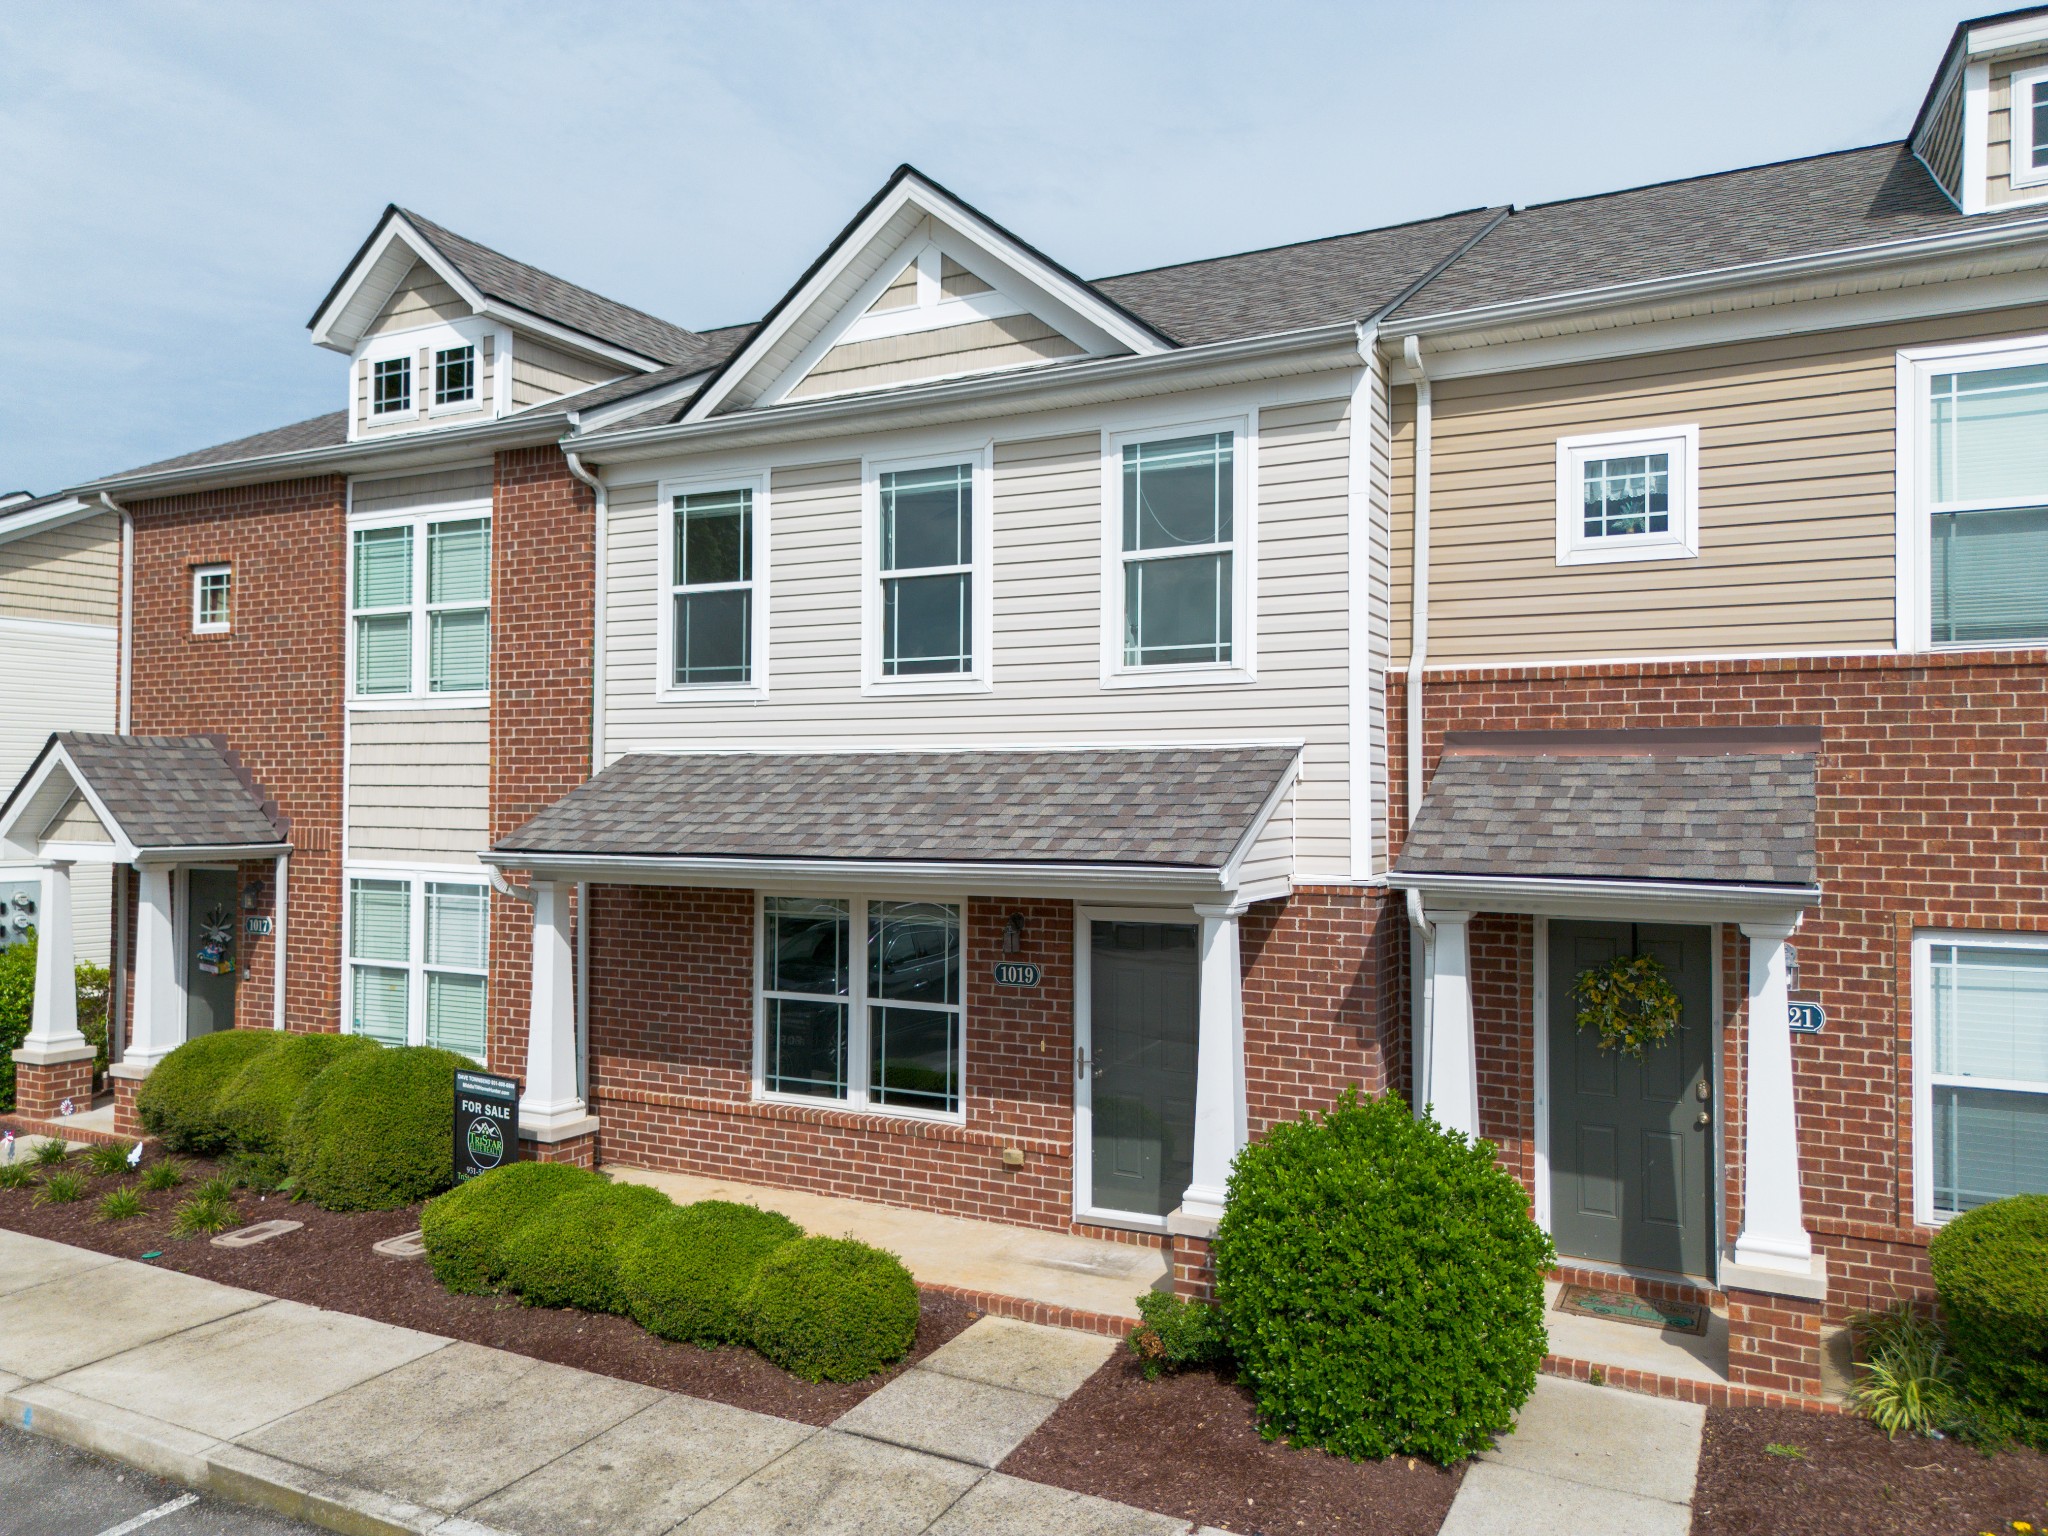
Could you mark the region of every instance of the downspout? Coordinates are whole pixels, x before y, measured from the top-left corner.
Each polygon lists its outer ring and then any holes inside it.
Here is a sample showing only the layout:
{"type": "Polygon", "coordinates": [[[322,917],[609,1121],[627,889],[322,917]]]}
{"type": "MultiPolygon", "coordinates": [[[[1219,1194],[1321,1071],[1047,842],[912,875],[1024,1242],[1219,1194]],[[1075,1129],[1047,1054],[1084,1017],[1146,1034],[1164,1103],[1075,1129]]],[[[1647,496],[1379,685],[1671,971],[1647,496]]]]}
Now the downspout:
{"type": "MultiPolygon", "coordinates": [[[[134,530],[132,513],[102,492],[97,495],[102,505],[119,516],[121,535],[119,634],[117,646],[117,732],[125,736],[131,729],[132,603],[134,530]]],[[[112,895],[113,961],[109,985],[107,1042],[110,1065],[125,1057],[128,949],[128,865],[116,865],[113,872],[112,895]]]]}
{"type": "MultiPolygon", "coordinates": [[[[1410,652],[1405,688],[1406,808],[1404,839],[1416,818],[1424,788],[1424,668],[1427,660],[1432,430],[1432,395],[1418,339],[1412,334],[1404,339],[1404,358],[1413,377],[1416,393],[1416,427],[1414,444],[1410,652]]],[[[1411,974],[1412,1033],[1417,1046],[1414,1083],[1415,1112],[1423,1113],[1423,1090],[1429,1081],[1427,1057],[1434,981],[1434,934],[1425,914],[1421,892],[1411,886],[1406,893],[1406,905],[1418,962],[1411,974]]]]}
{"type": "MultiPolygon", "coordinates": [[[[589,773],[594,778],[603,766],[606,614],[606,581],[608,500],[605,482],[586,468],[575,451],[565,446],[562,451],[571,475],[591,488],[594,496],[592,694],[589,773]]],[[[577,1091],[588,1103],[589,981],[590,930],[588,881],[575,883],[576,915],[575,994],[577,1061],[577,1091]]],[[[581,424],[577,413],[570,413],[570,430],[573,434],[581,424]]]]}

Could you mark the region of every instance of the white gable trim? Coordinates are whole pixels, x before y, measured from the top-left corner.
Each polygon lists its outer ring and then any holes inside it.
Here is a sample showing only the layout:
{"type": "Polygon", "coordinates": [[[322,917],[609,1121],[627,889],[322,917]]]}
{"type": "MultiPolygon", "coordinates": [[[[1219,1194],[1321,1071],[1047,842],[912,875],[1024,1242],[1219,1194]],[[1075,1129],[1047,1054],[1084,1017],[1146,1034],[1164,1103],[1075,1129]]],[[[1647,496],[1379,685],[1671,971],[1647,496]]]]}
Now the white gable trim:
{"type": "Polygon", "coordinates": [[[395,214],[353,266],[334,295],[315,318],[311,335],[316,345],[351,353],[360,345],[368,329],[416,261],[427,264],[475,313],[487,312],[487,300],[401,215],[395,214]]]}
{"type": "Polygon", "coordinates": [[[53,856],[96,862],[130,863],[137,857],[138,849],[71,760],[61,743],[53,741],[0,817],[0,860],[30,862],[53,856]],[[109,842],[86,844],[44,842],[43,834],[75,795],[82,798],[111,838],[109,842]]]}
{"type": "MultiPolygon", "coordinates": [[[[702,421],[744,385],[809,316],[832,286],[908,211],[921,212],[968,243],[948,252],[961,261],[960,250],[971,249],[975,260],[960,262],[1000,290],[1032,289],[1041,299],[1030,307],[1093,354],[1121,351],[1152,356],[1172,350],[1169,344],[962,205],[912,174],[893,187],[837,245],[688,411],[685,421],[702,421]],[[1001,267],[1007,281],[996,284],[990,268],[1001,267]]],[[[828,321],[788,368],[781,370],[756,400],[769,405],[808,371],[803,359],[830,349],[818,344],[825,334],[842,330],[863,314],[902,267],[886,261],[844,306],[843,325],[828,321]]]]}
{"type": "Polygon", "coordinates": [[[109,509],[97,501],[88,502],[76,497],[67,497],[9,519],[4,508],[0,508],[0,543],[4,543],[35,533],[46,531],[107,513],[109,509]]]}

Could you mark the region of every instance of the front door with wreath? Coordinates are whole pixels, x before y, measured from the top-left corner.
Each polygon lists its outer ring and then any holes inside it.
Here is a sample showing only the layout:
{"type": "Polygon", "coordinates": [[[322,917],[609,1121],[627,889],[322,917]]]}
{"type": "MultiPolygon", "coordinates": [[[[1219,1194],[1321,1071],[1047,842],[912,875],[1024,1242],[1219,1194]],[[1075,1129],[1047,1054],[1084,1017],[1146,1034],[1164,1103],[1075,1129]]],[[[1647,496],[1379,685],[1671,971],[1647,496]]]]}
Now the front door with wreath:
{"type": "Polygon", "coordinates": [[[1699,1276],[1711,1274],[1714,1149],[1719,1131],[1711,1062],[1712,941],[1708,928],[1552,920],[1548,943],[1549,1152],[1553,1236],[1561,1256],[1699,1276]]]}

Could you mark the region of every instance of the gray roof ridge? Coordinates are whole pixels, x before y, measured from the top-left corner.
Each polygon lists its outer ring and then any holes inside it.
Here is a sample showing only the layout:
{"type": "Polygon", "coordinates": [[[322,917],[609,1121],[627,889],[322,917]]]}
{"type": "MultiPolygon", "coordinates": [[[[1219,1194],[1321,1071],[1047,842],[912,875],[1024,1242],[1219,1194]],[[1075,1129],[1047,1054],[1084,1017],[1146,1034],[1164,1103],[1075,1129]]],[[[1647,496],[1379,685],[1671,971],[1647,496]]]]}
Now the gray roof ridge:
{"type": "Polygon", "coordinates": [[[1295,250],[1370,235],[1394,232],[1481,214],[1496,213],[1513,205],[1477,205],[1436,215],[1404,220],[1295,241],[1286,241],[1177,262],[1169,262],[1147,267],[1092,277],[1086,280],[1094,284],[1159,273],[1183,271],[1191,268],[1265,254],[1295,250]]]}
{"type": "Polygon", "coordinates": [[[1512,205],[1513,214],[1524,214],[1566,206],[1599,201],[1662,188],[1716,180],[1745,173],[1865,153],[1883,149],[1904,150],[1909,147],[1909,139],[1893,139],[1840,149],[1814,152],[1685,176],[1671,177],[1593,193],[1588,193],[1531,204],[1512,205]]]}

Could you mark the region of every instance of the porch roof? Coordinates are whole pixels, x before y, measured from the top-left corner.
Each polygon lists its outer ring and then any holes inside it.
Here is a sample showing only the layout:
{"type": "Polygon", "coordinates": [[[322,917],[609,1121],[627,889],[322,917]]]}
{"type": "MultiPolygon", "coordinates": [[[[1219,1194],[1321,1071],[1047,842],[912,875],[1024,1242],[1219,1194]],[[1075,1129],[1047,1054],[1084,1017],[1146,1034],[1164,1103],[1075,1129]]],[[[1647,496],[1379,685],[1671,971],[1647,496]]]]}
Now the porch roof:
{"type": "Polygon", "coordinates": [[[1448,732],[1439,764],[1395,868],[1395,884],[1430,884],[1428,876],[1497,877],[1526,881],[1657,882],[1798,890],[1815,886],[1816,777],[1820,732],[1801,728],[1448,732]]]}
{"type": "Polygon", "coordinates": [[[896,872],[930,877],[1036,873],[1081,879],[1179,880],[1198,893],[1273,882],[1284,895],[1292,874],[1292,816],[1276,815],[1293,784],[1298,746],[1263,744],[1214,747],[645,754],[624,757],[496,843],[484,858],[499,866],[631,881],[635,873],[710,876],[896,872]]]}
{"type": "Polygon", "coordinates": [[[0,809],[0,853],[36,858],[53,853],[125,863],[148,855],[196,857],[208,854],[264,855],[288,851],[288,825],[236,755],[219,735],[145,736],[87,732],[54,732],[0,809]]]}

